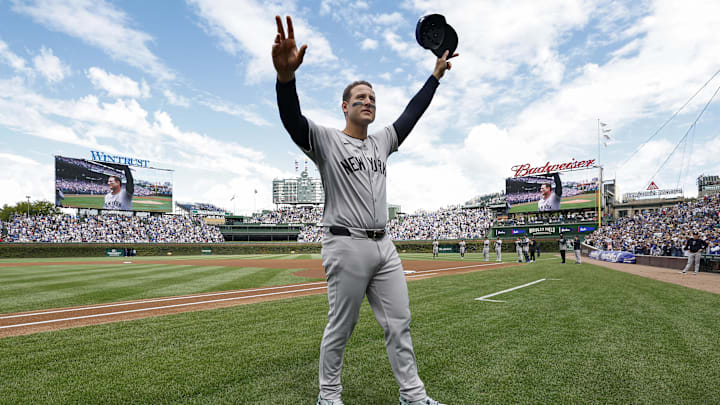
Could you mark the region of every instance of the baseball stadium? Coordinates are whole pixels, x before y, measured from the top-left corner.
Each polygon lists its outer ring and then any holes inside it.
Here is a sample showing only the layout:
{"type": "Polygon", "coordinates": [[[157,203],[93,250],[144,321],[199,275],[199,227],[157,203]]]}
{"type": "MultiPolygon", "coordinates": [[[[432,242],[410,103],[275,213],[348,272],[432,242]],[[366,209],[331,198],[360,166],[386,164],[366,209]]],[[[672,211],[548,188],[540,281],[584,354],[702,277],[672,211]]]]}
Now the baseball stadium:
{"type": "Polygon", "coordinates": [[[234,5],[198,0],[186,5],[64,4],[13,3],[0,13],[13,18],[13,29],[0,34],[0,99],[0,197],[0,404],[391,404],[408,405],[489,404],[720,404],[720,169],[715,160],[720,112],[712,102],[720,90],[720,72],[686,23],[671,25],[675,14],[690,13],[705,36],[715,35],[720,9],[688,5],[682,12],[660,0],[639,6],[626,2],[558,8],[562,18],[545,15],[548,5],[404,4],[334,1],[282,5],[243,0],[234,5]],[[674,68],[672,53],[643,58],[677,36],[682,49],[693,45],[701,63],[674,68]],[[659,72],[693,75],[673,88],[659,72]],[[73,47],[92,49],[74,60],[57,58],[73,47]],[[659,75],[631,88],[637,71],[659,75]],[[370,128],[377,114],[385,122],[388,108],[396,120],[370,128]],[[372,82],[348,80],[364,68],[372,82]],[[318,100],[337,94],[333,111],[318,100]],[[337,48],[337,38],[355,45],[337,48]],[[240,84],[215,79],[229,75],[240,84]]]}

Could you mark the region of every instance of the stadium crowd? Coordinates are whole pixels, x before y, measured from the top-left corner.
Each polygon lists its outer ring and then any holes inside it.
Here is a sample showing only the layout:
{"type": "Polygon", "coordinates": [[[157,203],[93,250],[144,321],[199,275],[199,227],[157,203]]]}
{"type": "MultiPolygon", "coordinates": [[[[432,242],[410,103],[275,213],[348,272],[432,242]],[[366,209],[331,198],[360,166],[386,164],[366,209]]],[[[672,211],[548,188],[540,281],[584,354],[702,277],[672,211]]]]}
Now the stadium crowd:
{"type": "Polygon", "coordinates": [[[707,254],[720,254],[720,195],[702,197],[695,201],[680,203],[672,207],[657,211],[645,212],[632,216],[619,218],[613,223],[605,225],[588,237],[585,242],[591,245],[607,250],[621,250],[635,253],[662,256],[685,256],[684,250],[685,242],[697,231],[702,239],[708,243],[707,254]]]}
{"type": "Polygon", "coordinates": [[[79,217],[64,215],[42,216],[16,216],[2,225],[7,233],[5,242],[18,242],[75,243],[79,242],[100,243],[216,243],[225,241],[218,228],[204,223],[202,219],[183,216],[167,216],[133,217],[110,215],[79,217]]]}
{"type": "MultiPolygon", "coordinates": [[[[431,211],[419,211],[414,214],[403,214],[387,222],[386,232],[394,240],[417,240],[444,239],[480,239],[486,235],[493,222],[493,218],[489,210],[481,209],[466,209],[458,207],[452,207],[431,211]]],[[[317,224],[322,219],[318,215],[316,223],[304,225],[297,241],[304,242],[318,242],[322,240],[323,234],[323,228],[317,224]]]]}

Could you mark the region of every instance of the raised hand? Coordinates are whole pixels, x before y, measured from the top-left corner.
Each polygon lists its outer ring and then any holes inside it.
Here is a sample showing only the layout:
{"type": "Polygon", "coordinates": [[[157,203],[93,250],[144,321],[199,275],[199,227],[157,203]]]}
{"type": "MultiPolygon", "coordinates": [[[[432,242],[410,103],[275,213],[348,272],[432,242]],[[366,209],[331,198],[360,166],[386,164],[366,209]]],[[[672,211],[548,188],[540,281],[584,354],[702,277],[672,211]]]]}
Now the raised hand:
{"type": "MultiPolygon", "coordinates": [[[[441,58],[438,58],[436,64],[433,74],[436,78],[436,79],[440,80],[443,76],[446,70],[451,70],[452,66],[451,62],[447,62],[449,51],[446,50],[441,58]]],[[[455,57],[460,54],[456,53],[451,56],[455,57]]]]}
{"type": "Polygon", "coordinates": [[[298,50],[294,37],[294,32],[291,17],[287,15],[287,25],[288,33],[286,38],[280,15],[275,17],[278,31],[272,49],[273,64],[277,72],[279,82],[288,82],[294,78],[294,73],[298,68],[302,64],[307,47],[305,44],[298,50]]]}

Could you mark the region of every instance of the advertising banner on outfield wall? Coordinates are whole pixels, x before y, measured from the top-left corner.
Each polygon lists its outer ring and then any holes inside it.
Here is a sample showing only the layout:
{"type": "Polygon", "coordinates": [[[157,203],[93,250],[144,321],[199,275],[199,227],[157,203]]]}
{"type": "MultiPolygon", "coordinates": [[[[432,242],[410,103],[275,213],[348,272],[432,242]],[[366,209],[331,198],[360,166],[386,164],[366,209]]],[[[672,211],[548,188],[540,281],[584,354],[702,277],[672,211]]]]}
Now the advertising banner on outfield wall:
{"type": "Polygon", "coordinates": [[[499,237],[504,238],[521,236],[536,237],[559,237],[561,233],[566,236],[577,235],[581,236],[593,232],[597,227],[586,223],[581,223],[562,225],[531,225],[500,227],[493,227],[490,232],[490,236],[495,238],[499,237]]]}
{"type": "Polygon", "coordinates": [[[595,250],[589,253],[589,257],[596,260],[600,260],[608,262],[621,263],[627,263],[634,264],[636,263],[636,259],[635,255],[629,252],[619,251],[607,251],[595,250]]]}
{"type": "MultiPolygon", "coordinates": [[[[173,191],[172,174],[170,170],[107,162],[55,156],[55,206],[62,207],[124,211],[171,212],[173,191]]],[[[137,162],[128,159],[128,163],[136,164],[137,162]]]]}

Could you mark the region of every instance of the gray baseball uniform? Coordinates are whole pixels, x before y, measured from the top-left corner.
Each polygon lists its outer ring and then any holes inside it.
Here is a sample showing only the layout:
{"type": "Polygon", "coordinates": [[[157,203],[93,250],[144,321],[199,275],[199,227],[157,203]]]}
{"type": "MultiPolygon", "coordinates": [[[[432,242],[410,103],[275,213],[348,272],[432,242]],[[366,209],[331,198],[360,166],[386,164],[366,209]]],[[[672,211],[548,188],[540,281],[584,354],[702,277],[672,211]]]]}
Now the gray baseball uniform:
{"type": "Polygon", "coordinates": [[[502,262],[502,257],[501,253],[502,249],[502,242],[499,238],[495,243],[496,261],[500,262],[501,260],[502,262]]]}
{"type": "Polygon", "coordinates": [[[489,261],[490,242],[489,239],[485,239],[483,243],[483,251],[484,259],[485,261],[489,261]]]}
{"type": "Polygon", "coordinates": [[[465,241],[461,241],[460,243],[459,241],[459,250],[462,258],[463,257],[464,259],[464,255],[466,251],[466,243],[465,241]]]}
{"type": "Polygon", "coordinates": [[[104,200],[104,209],[119,210],[132,210],[132,196],[127,193],[124,187],[116,194],[109,193],[105,195],[104,200]]]}
{"type": "Polygon", "coordinates": [[[433,240],[432,247],[433,253],[433,257],[437,256],[439,253],[439,243],[436,239],[434,242],[433,240]]]}
{"type": "Polygon", "coordinates": [[[398,138],[393,126],[388,126],[362,140],[351,137],[338,130],[319,126],[308,119],[310,143],[310,149],[303,152],[318,165],[325,191],[323,226],[348,228],[350,236],[336,235],[326,231],[322,244],[322,259],[328,285],[329,314],[321,345],[319,375],[321,397],[327,399],[339,399],[342,388],[340,381],[345,346],[357,322],[362,301],[366,295],[377,320],[384,330],[387,353],[402,397],[413,400],[426,399],[425,387],[419,377],[409,329],[411,319],[407,286],[400,258],[389,237],[369,238],[366,230],[383,230],[387,222],[386,187],[386,162],[389,155],[397,150],[398,138]]]}

